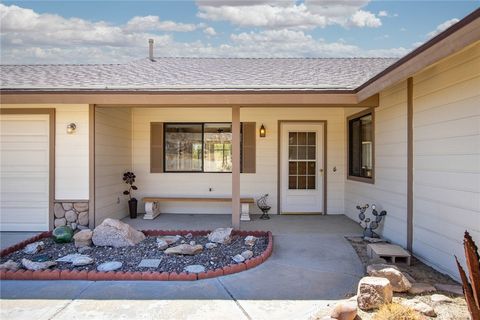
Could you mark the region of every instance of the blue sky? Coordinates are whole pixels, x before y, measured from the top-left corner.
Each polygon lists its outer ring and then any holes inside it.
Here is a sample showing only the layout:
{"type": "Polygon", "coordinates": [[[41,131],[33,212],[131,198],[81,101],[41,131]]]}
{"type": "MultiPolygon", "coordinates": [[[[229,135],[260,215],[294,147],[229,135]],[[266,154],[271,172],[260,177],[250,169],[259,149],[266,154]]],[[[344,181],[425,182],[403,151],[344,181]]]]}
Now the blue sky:
{"type": "Polygon", "coordinates": [[[155,52],[157,56],[246,57],[307,57],[402,56],[479,7],[480,1],[469,0],[459,1],[380,1],[358,0],[349,1],[319,0],[286,1],[262,0],[198,0],[194,1],[6,1],[0,2],[1,34],[1,63],[110,63],[125,62],[146,57],[148,37],[156,39],[155,52]]]}

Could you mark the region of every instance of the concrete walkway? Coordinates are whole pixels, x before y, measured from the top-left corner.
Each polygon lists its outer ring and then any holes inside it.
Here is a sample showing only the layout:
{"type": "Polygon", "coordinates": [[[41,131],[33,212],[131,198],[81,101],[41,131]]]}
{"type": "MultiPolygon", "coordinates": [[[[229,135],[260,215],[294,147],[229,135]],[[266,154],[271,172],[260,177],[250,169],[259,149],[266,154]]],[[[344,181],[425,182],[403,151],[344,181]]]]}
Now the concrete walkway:
{"type": "MultiPolygon", "coordinates": [[[[254,221],[242,224],[242,229],[268,229],[274,232],[274,251],[269,260],[256,268],[232,275],[193,282],[127,282],[53,281],[1,281],[0,319],[214,319],[307,319],[318,310],[328,305],[332,300],[343,298],[346,294],[354,292],[357,283],[363,273],[363,268],[354,250],[344,238],[344,234],[357,234],[361,231],[357,224],[343,216],[280,216],[268,221],[254,221]]],[[[135,220],[130,223],[141,229],[155,229],[159,223],[166,229],[178,229],[187,228],[182,221],[190,222],[188,229],[210,229],[216,227],[213,222],[220,218],[228,224],[228,217],[195,216],[164,215],[153,221],[135,220]],[[156,226],[145,228],[144,223],[156,226]],[[175,227],[167,226],[176,221],[175,227]]]]}

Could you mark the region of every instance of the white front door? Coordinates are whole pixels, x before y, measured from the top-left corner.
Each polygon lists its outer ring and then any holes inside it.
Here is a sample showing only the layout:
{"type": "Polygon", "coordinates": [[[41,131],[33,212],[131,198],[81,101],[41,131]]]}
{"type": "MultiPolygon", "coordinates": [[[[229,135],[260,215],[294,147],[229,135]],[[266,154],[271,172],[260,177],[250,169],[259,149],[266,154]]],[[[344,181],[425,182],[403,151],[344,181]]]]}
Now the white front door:
{"type": "Polygon", "coordinates": [[[281,213],[322,213],[323,209],[323,144],[323,123],[293,122],[285,122],[281,124],[280,167],[281,213]]]}
{"type": "Polygon", "coordinates": [[[49,115],[2,114],[0,118],[0,231],[44,231],[49,230],[49,115]]]}

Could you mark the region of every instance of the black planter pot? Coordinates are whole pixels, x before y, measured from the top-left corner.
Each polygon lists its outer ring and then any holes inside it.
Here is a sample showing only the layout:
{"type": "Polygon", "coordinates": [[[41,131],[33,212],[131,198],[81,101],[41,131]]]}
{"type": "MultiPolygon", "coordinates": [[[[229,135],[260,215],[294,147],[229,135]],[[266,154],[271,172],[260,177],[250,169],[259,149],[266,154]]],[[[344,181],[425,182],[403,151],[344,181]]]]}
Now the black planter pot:
{"type": "Polygon", "coordinates": [[[137,199],[133,198],[128,201],[129,205],[129,208],[130,218],[134,219],[137,218],[137,203],[138,203],[137,199]]]}

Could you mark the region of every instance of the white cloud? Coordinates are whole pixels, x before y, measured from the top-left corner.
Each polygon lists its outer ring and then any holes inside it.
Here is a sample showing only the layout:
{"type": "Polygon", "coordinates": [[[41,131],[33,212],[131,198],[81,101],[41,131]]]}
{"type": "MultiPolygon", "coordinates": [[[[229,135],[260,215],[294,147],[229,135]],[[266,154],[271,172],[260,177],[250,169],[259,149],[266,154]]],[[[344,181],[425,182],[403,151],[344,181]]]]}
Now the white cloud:
{"type": "MultiPolygon", "coordinates": [[[[239,32],[232,34],[220,44],[213,45],[201,40],[189,42],[180,42],[175,40],[174,36],[161,32],[182,29],[183,24],[166,24],[155,16],[135,17],[126,24],[117,25],[101,21],[95,22],[77,18],[65,18],[58,15],[36,13],[32,10],[12,5],[8,7],[0,3],[0,18],[1,28],[0,39],[2,48],[0,57],[2,63],[118,63],[146,57],[148,52],[148,38],[155,38],[155,55],[160,56],[225,57],[338,57],[371,56],[400,56],[409,50],[402,48],[366,50],[342,40],[331,42],[315,38],[304,29],[274,28],[252,32],[239,32]]],[[[211,36],[217,33],[215,29],[204,24],[197,24],[195,29],[202,29],[206,36],[211,36]]],[[[365,25],[369,23],[369,14],[354,21],[365,25]]],[[[349,16],[344,21],[345,25],[353,23],[349,16]]],[[[291,9],[291,5],[285,6],[291,9]]]]}
{"type": "Polygon", "coordinates": [[[387,11],[383,10],[381,11],[379,11],[378,16],[381,17],[387,17],[389,15],[387,11]]]}
{"type": "Polygon", "coordinates": [[[197,16],[204,19],[216,21],[228,21],[235,25],[243,27],[259,27],[275,29],[290,28],[300,28],[305,29],[337,24],[346,27],[350,26],[359,27],[377,27],[381,25],[380,19],[373,13],[359,9],[367,4],[369,0],[346,1],[318,0],[307,0],[303,3],[297,3],[293,1],[229,1],[224,0],[210,1],[203,0],[197,2],[199,9],[197,16]]]}
{"type": "Polygon", "coordinates": [[[371,13],[371,12],[360,10],[355,13],[352,16],[350,20],[351,24],[358,27],[377,27],[381,26],[381,20],[371,13]]]}
{"type": "Polygon", "coordinates": [[[212,27],[208,27],[203,30],[203,31],[206,35],[210,36],[214,36],[218,34],[217,33],[216,30],[212,27]]]}
{"type": "Polygon", "coordinates": [[[144,16],[143,17],[137,16],[128,21],[125,27],[126,30],[131,31],[147,31],[156,30],[163,31],[184,32],[188,32],[196,30],[198,26],[191,24],[179,23],[172,21],[160,21],[160,18],[157,16],[153,16],[144,16]]]}
{"type": "Polygon", "coordinates": [[[431,38],[442,32],[451,26],[461,20],[454,18],[452,19],[448,20],[438,25],[435,30],[432,31],[427,34],[428,37],[431,38]]]}

